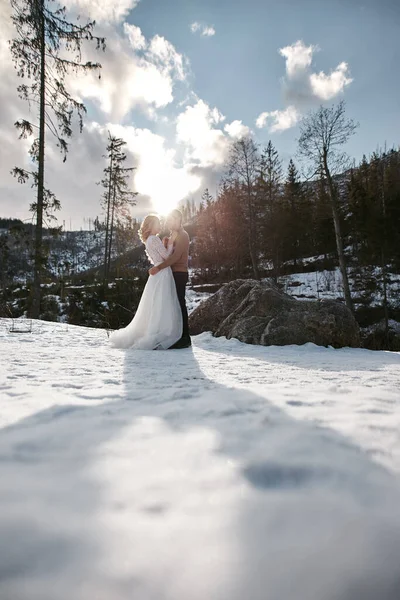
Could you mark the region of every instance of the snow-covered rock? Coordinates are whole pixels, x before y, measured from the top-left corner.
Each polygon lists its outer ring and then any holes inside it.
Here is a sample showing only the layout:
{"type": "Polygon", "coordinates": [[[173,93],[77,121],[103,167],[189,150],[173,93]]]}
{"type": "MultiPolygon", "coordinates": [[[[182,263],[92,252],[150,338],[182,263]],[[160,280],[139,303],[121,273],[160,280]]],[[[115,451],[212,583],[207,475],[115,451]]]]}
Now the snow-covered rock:
{"type": "Polygon", "coordinates": [[[361,329],[362,345],[367,348],[378,350],[389,349],[395,351],[400,351],[400,322],[390,319],[388,323],[388,328],[386,329],[385,321],[381,321],[368,327],[361,329]]]}
{"type": "Polygon", "coordinates": [[[360,346],[359,328],[353,315],[343,303],[332,301],[298,301],[283,292],[270,281],[236,280],[224,286],[217,292],[198,306],[190,315],[190,328],[195,335],[205,331],[210,331],[217,336],[225,336],[229,339],[233,337],[250,344],[275,345],[303,344],[309,342],[324,346],[343,347],[356,347],[360,346]]]}

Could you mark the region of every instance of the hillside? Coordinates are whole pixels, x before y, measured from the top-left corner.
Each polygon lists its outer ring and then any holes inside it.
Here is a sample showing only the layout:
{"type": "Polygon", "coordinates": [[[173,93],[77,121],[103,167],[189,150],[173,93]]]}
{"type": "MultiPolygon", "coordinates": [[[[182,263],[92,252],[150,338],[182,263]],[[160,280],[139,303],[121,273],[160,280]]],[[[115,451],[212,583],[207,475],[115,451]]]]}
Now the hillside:
{"type": "Polygon", "coordinates": [[[361,350],[336,350],[308,345],[300,347],[254,347],[204,334],[194,339],[193,350],[162,352],[122,352],[109,347],[106,331],[35,321],[31,333],[8,334],[10,322],[2,319],[0,343],[1,361],[0,518],[1,598],[17,600],[111,600],[204,600],[212,597],[221,600],[356,600],[398,600],[400,533],[399,354],[361,350]]]}
{"type": "MultiPolygon", "coordinates": [[[[95,269],[101,270],[104,260],[104,231],[89,230],[71,231],[62,231],[55,234],[48,230],[44,231],[44,243],[48,249],[46,274],[48,278],[66,278],[95,269]]],[[[31,225],[27,226],[19,222],[11,222],[9,227],[3,227],[0,231],[0,263],[2,271],[2,279],[5,284],[22,283],[29,279],[32,268],[32,249],[34,229],[31,225]]],[[[138,246],[139,242],[136,230],[117,233],[115,243],[112,250],[112,260],[115,260],[138,246]]]]}

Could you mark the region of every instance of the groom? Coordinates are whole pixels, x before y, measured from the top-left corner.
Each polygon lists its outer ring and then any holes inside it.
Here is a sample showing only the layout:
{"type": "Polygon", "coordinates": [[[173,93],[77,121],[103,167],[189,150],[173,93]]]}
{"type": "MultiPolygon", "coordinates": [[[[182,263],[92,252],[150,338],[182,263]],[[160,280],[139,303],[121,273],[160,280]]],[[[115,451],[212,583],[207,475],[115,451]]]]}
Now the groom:
{"type": "Polygon", "coordinates": [[[173,210],[169,215],[166,222],[167,228],[170,229],[174,242],[173,253],[162,263],[149,269],[149,274],[154,275],[166,267],[171,267],[176,287],[177,294],[182,314],[183,324],[183,330],[181,339],[176,342],[170,349],[177,349],[186,348],[191,346],[191,342],[188,323],[188,314],[185,299],[186,285],[188,281],[189,234],[182,228],[182,213],[178,210],[173,210]]]}

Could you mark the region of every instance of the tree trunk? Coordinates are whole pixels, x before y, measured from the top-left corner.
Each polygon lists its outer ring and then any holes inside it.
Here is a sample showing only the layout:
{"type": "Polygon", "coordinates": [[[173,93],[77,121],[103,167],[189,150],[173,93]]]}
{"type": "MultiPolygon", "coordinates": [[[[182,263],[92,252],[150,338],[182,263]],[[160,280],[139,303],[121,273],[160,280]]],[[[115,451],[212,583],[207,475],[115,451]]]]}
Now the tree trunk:
{"type": "Polygon", "coordinates": [[[257,262],[253,245],[251,240],[249,238],[249,250],[252,266],[255,279],[259,280],[260,278],[258,269],[257,264],[257,262]]]}
{"type": "Polygon", "coordinates": [[[113,161],[111,155],[110,162],[110,167],[109,184],[107,206],[106,226],[105,237],[105,241],[104,264],[104,285],[108,284],[107,283],[108,277],[108,256],[109,238],[110,216],[111,197],[112,189],[112,181],[113,161]]]}
{"type": "Polygon", "coordinates": [[[252,206],[251,193],[250,189],[247,190],[248,200],[248,204],[249,224],[248,231],[249,235],[248,236],[249,252],[251,260],[254,275],[255,279],[259,280],[260,278],[258,269],[257,258],[255,249],[254,244],[255,233],[254,232],[254,218],[252,206]]]}
{"type": "Polygon", "coordinates": [[[41,56],[40,87],[39,126],[38,170],[37,191],[37,208],[35,238],[34,267],[33,296],[31,314],[33,318],[39,318],[40,314],[41,294],[41,285],[43,265],[43,220],[44,198],[44,170],[45,148],[45,103],[46,99],[45,90],[46,70],[45,53],[45,29],[44,6],[44,0],[40,0],[39,5],[40,35],[40,52],[41,56]]]}
{"type": "Polygon", "coordinates": [[[324,156],[323,164],[325,175],[327,179],[331,204],[334,226],[337,250],[340,269],[342,277],[344,292],[346,306],[353,312],[353,308],[348,277],[341,233],[339,209],[338,204],[335,186],[334,185],[327,162],[327,158],[324,156]]]}
{"type": "Polygon", "coordinates": [[[385,323],[385,333],[386,349],[388,349],[389,335],[389,315],[388,308],[387,285],[386,259],[385,253],[382,247],[381,254],[381,268],[382,272],[383,294],[384,321],[385,323]]]}
{"type": "Polygon", "coordinates": [[[116,194],[116,185],[114,181],[113,198],[112,202],[111,219],[110,225],[109,242],[108,256],[107,267],[107,273],[109,274],[110,267],[111,261],[111,252],[113,235],[114,227],[114,216],[115,212],[116,194]]]}
{"type": "Polygon", "coordinates": [[[386,349],[388,349],[389,341],[389,314],[388,309],[387,286],[387,267],[386,263],[387,255],[386,246],[387,248],[386,213],[385,182],[385,166],[383,163],[382,180],[382,192],[381,196],[382,204],[383,230],[383,241],[381,251],[381,262],[383,286],[383,293],[384,315],[385,327],[386,349]]]}
{"type": "Polygon", "coordinates": [[[298,245],[299,247],[297,232],[298,221],[297,215],[297,211],[295,207],[295,202],[292,196],[290,199],[291,215],[291,220],[290,227],[289,231],[292,230],[293,238],[292,250],[293,254],[293,267],[295,268],[297,267],[298,245]]]}

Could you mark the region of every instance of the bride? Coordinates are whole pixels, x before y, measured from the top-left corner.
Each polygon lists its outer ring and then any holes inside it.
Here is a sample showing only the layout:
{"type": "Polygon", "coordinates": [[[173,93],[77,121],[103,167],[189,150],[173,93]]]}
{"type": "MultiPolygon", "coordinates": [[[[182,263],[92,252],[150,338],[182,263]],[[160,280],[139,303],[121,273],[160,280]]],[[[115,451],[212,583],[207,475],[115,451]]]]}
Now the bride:
{"type": "MultiPolygon", "coordinates": [[[[131,347],[142,350],[167,349],[180,339],[182,334],[182,315],[176,291],[176,287],[170,266],[149,277],[145,287],[135,316],[127,327],[113,332],[110,336],[111,343],[117,348],[127,348],[131,347]]],[[[161,230],[160,219],[155,215],[147,215],[142,224],[139,233],[140,238],[145,245],[146,253],[151,262],[156,266],[164,261],[169,256],[173,249],[172,243],[166,248],[158,235],[161,230]]]]}

